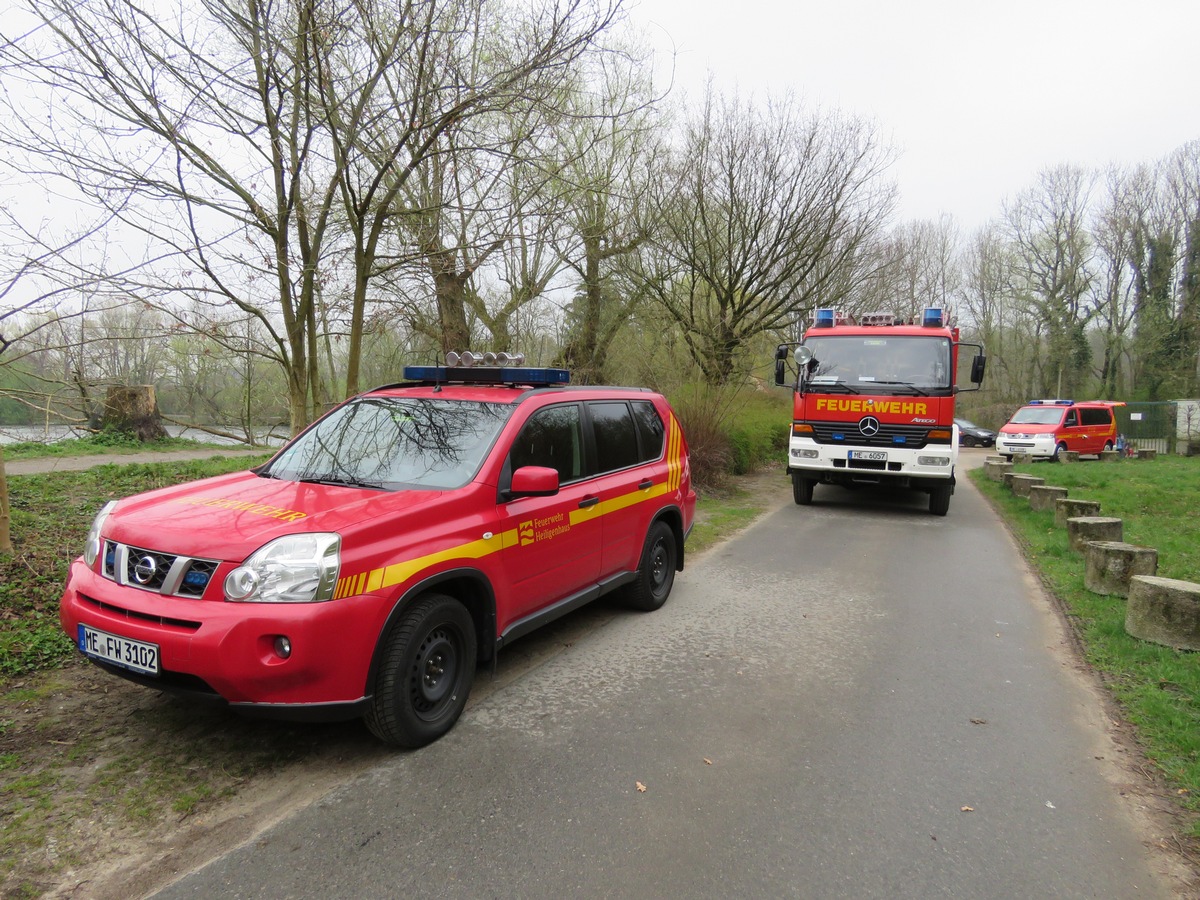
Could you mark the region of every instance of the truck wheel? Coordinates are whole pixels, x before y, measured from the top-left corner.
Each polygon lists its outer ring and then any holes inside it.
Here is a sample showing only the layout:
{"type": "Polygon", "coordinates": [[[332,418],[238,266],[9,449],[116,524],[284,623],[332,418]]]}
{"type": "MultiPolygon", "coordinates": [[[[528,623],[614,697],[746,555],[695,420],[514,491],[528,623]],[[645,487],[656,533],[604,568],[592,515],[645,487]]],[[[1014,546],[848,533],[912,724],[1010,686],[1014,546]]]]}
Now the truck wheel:
{"type": "Polygon", "coordinates": [[[635,580],[624,589],[622,598],[627,606],[642,611],[658,610],[666,601],[672,589],[677,560],[677,550],[674,532],[667,523],[660,520],[653,523],[647,534],[635,580]]]}
{"type": "Polygon", "coordinates": [[[948,485],[934,488],[930,491],[929,498],[929,511],[933,514],[939,516],[945,516],[948,511],[951,495],[951,487],[948,485]]]}
{"type": "Polygon", "coordinates": [[[442,594],[429,594],[418,600],[394,627],[383,652],[373,699],[366,716],[366,724],[374,734],[386,743],[409,748],[424,746],[445,734],[454,725],[466,704],[476,667],[476,634],[472,618],[463,605],[453,598],[442,594]]]}
{"type": "Polygon", "coordinates": [[[793,473],[792,477],[793,497],[796,504],[806,506],[811,504],[812,500],[815,483],[814,479],[804,478],[797,473],[793,473]]]}

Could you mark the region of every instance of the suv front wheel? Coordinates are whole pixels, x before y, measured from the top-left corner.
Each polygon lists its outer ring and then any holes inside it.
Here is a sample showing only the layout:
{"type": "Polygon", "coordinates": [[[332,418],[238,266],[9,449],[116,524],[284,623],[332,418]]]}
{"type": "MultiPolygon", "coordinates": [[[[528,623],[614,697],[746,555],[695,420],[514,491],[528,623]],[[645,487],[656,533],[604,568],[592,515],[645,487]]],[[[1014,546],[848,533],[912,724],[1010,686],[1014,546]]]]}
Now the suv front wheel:
{"type": "Polygon", "coordinates": [[[463,710],[474,678],[476,663],[476,633],[470,613],[454,598],[441,594],[428,594],[413,605],[395,626],[383,652],[373,700],[366,717],[367,727],[381,740],[400,747],[416,748],[432,742],[450,730],[463,710]]]}

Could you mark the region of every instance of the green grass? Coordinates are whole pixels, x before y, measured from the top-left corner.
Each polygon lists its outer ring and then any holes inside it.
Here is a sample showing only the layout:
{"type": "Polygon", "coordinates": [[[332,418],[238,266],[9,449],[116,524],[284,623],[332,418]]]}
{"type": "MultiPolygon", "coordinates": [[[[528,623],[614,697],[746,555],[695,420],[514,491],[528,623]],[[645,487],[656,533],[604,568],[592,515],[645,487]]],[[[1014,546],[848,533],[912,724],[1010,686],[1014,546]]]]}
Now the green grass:
{"type": "Polygon", "coordinates": [[[55,667],[74,657],[74,648],[59,626],[57,609],[70,561],[82,552],[87,530],[98,509],[109,500],[176,483],[248,468],[260,460],[255,457],[128,465],[104,465],[80,472],[61,472],[32,476],[8,477],[12,538],[15,551],[11,557],[0,557],[0,680],[55,667]]]}
{"type": "Polygon", "coordinates": [[[53,443],[31,442],[19,442],[2,445],[4,460],[23,460],[40,458],[124,454],[122,453],[207,449],[229,449],[229,445],[203,442],[180,438],[167,438],[160,441],[140,442],[132,435],[108,431],[81,438],[58,441],[53,443]]]}
{"type": "MultiPolygon", "coordinates": [[[[1088,661],[1096,668],[1134,726],[1146,753],[1193,812],[1200,808],[1200,654],[1168,648],[1134,638],[1125,632],[1125,598],[1096,595],[1084,587],[1084,558],[1069,548],[1066,530],[1055,526],[1052,511],[1030,511],[1027,500],[1016,496],[979,469],[971,473],[972,479],[1008,522],[1048,589],[1057,597],[1079,637],[1088,661]]],[[[1124,541],[1157,549],[1159,576],[1200,583],[1200,464],[1199,458],[1161,457],[1154,460],[1088,461],[1072,464],[1035,463],[1015,466],[1013,471],[1043,477],[1048,485],[1068,488],[1070,498],[1099,501],[1102,515],[1121,518],[1124,541]]],[[[1193,825],[1193,834],[1200,837],[1200,825],[1193,825]]]]}

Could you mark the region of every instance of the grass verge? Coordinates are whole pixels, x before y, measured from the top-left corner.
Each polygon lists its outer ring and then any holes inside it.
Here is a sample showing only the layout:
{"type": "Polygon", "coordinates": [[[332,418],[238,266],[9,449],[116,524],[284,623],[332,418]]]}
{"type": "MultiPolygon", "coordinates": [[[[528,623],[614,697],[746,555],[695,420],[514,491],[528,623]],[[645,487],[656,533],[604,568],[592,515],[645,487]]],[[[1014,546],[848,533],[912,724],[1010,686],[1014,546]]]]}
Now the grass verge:
{"type": "Polygon", "coordinates": [[[4,444],[2,448],[5,460],[21,460],[123,454],[137,452],[167,452],[181,450],[201,450],[205,449],[230,450],[229,444],[208,443],[182,438],[165,438],[158,441],[140,442],[134,436],[117,432],[101,432],[87,437],[68,439],[50,443],[38,442],[19,442],[4,444]]]}
{"type": "MultiPolygon", "coordinates": [[[[1125,633],[1125,598],[1094,594],[1084,586],[1084,558],[1070,549],[1065,528],[1056,527],[1052,511],[1031,511],[1028,502],[976,469],[970,477],[1008,523],[1045,585],[1057,598],[1074,629],[1089,663],[1098,671],[1134,727],[1147,758],[1156,765],[1192,816],[1191,836],[1200,837],[1200,732],[1200,655],[1144,642],[1125,633]]],[[[1012,471],[1042,477],[1047,485],[1067,488],[1071,498],[1099,501],[1102,515],[1122,518],[1124,541],[1158,550],[1158,575],[1193,582],[1200,579],[1200,458],[1160,457],[1154,460],[1089,461],[1073,464],[1037,463],[1016,465],[1012,471]]]]}

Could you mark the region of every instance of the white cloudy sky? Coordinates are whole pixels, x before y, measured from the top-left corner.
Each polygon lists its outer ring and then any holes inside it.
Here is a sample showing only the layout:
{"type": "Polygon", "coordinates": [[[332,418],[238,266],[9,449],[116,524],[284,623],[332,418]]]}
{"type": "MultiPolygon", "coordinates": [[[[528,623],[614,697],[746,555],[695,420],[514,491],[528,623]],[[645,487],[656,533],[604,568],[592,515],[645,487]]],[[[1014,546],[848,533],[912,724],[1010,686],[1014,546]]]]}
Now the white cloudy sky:
{"type": "Polygon", "coordinates": [[[933,218],[946,211],[967,231],[1000,214],[1002,201],[1032,185],[1039,171],[1064,162],[1098,168],[1111,164],[1152,163],[1200,135],[1200,0],[727,0],[628,0],[630,13],[659,55],[677,52],[677,84],[691,94],[699,92],[709,71],[721,88],[759,95],[791,89],[807,102],[874,119],[902,153],[894,173],[901,192],[899,213],[902,218],[933,218]]]}

